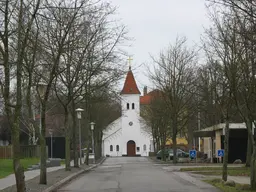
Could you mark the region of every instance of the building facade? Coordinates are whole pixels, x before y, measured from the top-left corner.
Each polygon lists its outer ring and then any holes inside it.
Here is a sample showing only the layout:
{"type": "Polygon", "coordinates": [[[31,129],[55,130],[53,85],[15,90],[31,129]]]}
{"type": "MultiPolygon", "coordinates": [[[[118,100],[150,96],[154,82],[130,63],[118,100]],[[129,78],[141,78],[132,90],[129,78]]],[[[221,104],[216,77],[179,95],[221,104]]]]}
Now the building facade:
{"type": "Polygon", "coordinates": [[[121,117],[116,120],[109,125],[107,127],[103,132],[102,147],[102,152],[104,156],[148,156],[149,152],[153,152],[153,140],[150,127],[148,127],[144,119],[140,115],[140,92],[138,88],[132,72],[131,68],[129,68],[121,94],[121,104],[122,112],[121,117]]]}

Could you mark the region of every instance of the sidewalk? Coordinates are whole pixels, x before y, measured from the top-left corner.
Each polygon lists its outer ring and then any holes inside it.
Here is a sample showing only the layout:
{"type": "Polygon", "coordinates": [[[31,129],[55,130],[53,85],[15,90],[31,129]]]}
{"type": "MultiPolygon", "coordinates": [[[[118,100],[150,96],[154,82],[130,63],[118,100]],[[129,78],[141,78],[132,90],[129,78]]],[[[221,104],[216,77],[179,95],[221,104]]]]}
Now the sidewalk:
{"type": "MultiPolygon", "coordinates": [[[[10,175],[4,178],[0,179],[0,191],[9,187],[16,185],[15,175],[13,174],[10,175]]],[[[26,182],[39,176],[40,174],[40,169],[36,169],[38,170],[25,171],[25,180],[26,182]]],[[[66,165],[60,165],[62,166],[54,167],[47,168],[47,173],[51,173],[53,174],[47,174],[48,179],[46,180],[50,181],[49,176],[54,174],[53,173],[59,170],[63,170],[64,170],[65,166],[66,165]]],[[[73,163],[75,162],[71,161],[71,167],[75,164],[73,163]]],[[[39,178],[38,181],[37,183],[39,183],[39,178]]],[[[77,171],[76,169],[75,171],[77,171]]],[[[58,171],[60,172],[62,171],[58,171]]],[[[67,173],[69,173],[68,171],[67,173]]],[[[70,173],[72,173],[71,171],[70,173]]],[[[80,166],[80,163],[79,164],[80,166]]]]}
{"type": "MultiPolygon", "coordinates": [[[[2,190],[6,188],[16,184],[15,175],[13,174],[10,175],[4,178],[0,179],[0,190],[2,190]]],[[[40,169],[36,170],[27,171],[23,174],[25,174],[25,181],[27,181],[36,177],[40,175],[40,169]]],[[[47,173],[48,173],[65,168],[65,167],[63,164],[62,166],[47,168],[47,173]]]]}

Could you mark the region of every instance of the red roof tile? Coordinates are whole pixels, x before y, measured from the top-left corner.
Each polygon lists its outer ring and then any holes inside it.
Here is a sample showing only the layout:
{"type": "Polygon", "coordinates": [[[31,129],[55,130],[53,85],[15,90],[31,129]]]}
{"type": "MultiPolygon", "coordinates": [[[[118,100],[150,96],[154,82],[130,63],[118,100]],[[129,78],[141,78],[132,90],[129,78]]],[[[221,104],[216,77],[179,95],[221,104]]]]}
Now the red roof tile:
{"type": "Polygon", "coordinates": [[[123,89],[122,88],[121,94],[140,94],[140,92],[138,88],[132,72],[131,69],[130,69],[127,74],[123,89]]]}
{"type": "Polygon", "coordinates": [[[140,99],[140,104],[144,105],[149,104],[150,104],[151,100],[151,97],[148,95],[144,95],[146,96],[141,96],[140,99]]]}
{"type": "Polygon", "coordinates": [[[156,89],[150,92],[146,95],[140,97],[140,104],[145,105],[150,104],[153,99],[158,97],[158,98],[162,96],[164,94],[159,90],[156,89]]]}

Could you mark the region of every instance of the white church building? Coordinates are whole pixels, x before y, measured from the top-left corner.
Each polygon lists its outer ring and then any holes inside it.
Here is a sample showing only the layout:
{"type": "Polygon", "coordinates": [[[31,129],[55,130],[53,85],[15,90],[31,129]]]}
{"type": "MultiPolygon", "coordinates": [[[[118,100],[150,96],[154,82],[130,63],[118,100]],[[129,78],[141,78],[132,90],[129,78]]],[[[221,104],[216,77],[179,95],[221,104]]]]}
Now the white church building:
{"type": "Polygon", "coordinates": [[[147,126],[145,121],[140,115],[140,92],[135,81],[134,76],[130,67],[129,68],[123,88],[121,92],[121,104],[122,112],[121,116],[109,125],[106,128],[103,132],[102,145],[102,155],[107,156],[148,156],[149,152],[153,152],[153,140],[151,130],[151,128],[147,126]]]}

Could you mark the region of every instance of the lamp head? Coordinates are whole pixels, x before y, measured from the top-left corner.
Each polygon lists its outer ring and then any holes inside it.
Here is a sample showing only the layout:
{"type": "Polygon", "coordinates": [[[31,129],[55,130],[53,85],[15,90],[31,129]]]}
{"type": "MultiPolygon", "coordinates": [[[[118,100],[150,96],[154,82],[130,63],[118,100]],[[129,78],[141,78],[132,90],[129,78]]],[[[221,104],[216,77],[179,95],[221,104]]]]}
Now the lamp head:
{"type": "Polygon", "coordinates": [[[53,133],[53,131],[50,127],[50,129],[48,129],[50,135],[54,134],[53,133]]]}
{"type": "Polygon", "coordinates": [[[75,111],[77,112],[77,118],[80,119],[82,118],[82,112],[85,110],[81,108],[77,108],[75,111]]]}
{"type": "Polygon", "coordinates": [[[93,122],[90,123],[91,127],[92,132],[94,129],[94,127],[95,123],[93,122]]]}
{"type": "Polygon", "coordinates": [[[48,85],[49,84],[47,84],[43,82],[39,82],[37,85],[38,92],[41,98],[43,97],[46,91],[46,89],[48,85]]]}

